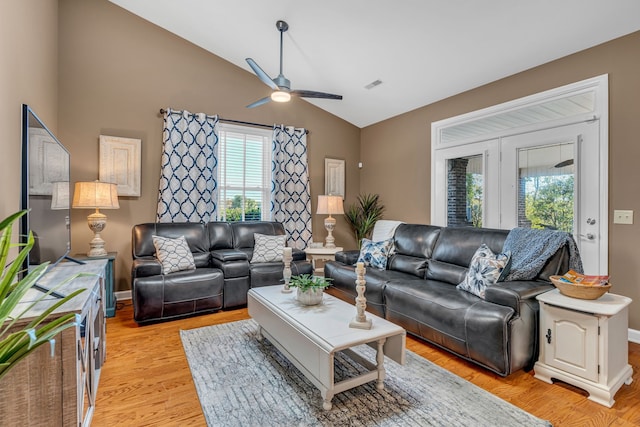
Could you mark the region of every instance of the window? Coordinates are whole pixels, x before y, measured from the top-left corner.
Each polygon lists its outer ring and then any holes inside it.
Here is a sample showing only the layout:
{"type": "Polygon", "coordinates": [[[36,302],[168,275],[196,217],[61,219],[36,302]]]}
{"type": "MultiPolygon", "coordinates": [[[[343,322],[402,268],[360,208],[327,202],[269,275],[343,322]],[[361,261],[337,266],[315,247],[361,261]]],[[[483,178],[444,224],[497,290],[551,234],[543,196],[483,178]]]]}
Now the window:
{"type": "Polygon", "coordinates": [[[271,179],[271,146],[272,130],[264,129],[219,123],[218,169],[219,173],[218,180],[219,185],[218,198],[218,219],[222,221],[237,221],[268,220],[269,214],[271,179]]]}
{"type": "Polygon", "coordinates": [[[553,145],[526,147],[518,149],[518,200],[517,211],[519,227],[532,228],[540,228],[565,231],[573,234],[575,191],[574,142],[568,142],[553,145]]]}
{"type": "Polygon", "coordinates": [[[447,176],[447,226],[467,226],[482,227],[483,209],[483,190],[484,186],[483,173],[483,155],[475,155],[461,158],[448,159],[447,176]]]}

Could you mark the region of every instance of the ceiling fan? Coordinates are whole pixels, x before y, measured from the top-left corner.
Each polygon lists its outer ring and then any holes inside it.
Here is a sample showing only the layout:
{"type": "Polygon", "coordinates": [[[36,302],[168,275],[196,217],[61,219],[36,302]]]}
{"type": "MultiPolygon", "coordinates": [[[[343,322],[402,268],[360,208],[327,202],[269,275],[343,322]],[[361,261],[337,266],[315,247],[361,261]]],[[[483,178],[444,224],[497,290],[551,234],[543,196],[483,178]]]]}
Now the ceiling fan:
{"type": "Polygon", "coordinates": [[[251,104],[247,105],[247,108],[253,108],[264,104],[271,101],[280,102],[288,102],[292,96],[296,96],[306,98],[317,98],[341,100],[343,96],[328,93],[306,90],[291,90],[291,86],[290,81],[283,74],[283,33],[287,31],[289,27],[285,21],[279,20],[276,23],[276,27],[280,33],[280,70],[279,74],[275,79],[271,79],[252,58],[246,58],[247,62],[258,77],[263,82],[273,90],[271,95],[256,101],[251,104]]]}

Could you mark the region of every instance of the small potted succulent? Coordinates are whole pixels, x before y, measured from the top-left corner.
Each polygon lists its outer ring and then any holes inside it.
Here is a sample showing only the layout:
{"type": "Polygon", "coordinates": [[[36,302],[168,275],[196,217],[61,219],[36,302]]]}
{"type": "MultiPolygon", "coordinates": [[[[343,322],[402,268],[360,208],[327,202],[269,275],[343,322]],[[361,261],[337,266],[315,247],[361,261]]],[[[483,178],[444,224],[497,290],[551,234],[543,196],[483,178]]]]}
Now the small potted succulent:
{"type": "Polygon", "coordinates": [[[329,286],[332,279],[306,274],[302,274],[304,275],[292,276],[289,283],[289,287],[293,288],[297,288],[297,298],[299,302],[305,305],[315,305],[321,303],[324,289],[329,286]]]}

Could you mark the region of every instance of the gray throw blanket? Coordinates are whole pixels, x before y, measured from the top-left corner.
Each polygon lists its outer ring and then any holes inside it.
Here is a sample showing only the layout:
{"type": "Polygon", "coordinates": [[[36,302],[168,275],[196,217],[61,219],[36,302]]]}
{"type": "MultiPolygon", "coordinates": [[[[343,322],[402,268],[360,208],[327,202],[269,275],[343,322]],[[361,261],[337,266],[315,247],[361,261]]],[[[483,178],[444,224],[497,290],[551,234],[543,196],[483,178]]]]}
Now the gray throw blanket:
{"type": "Polygon", "coordinates": [[[511,251],[511,270],[505,280],[530,280],[535,279],[549,259],[564,245],[568,245],[569,255],[569,267],[580,273],[584,271],[578,248],[572,235],[566,232],[542,229],[514,228],[508,234],[503,247],[503,252],[511,251]]]}

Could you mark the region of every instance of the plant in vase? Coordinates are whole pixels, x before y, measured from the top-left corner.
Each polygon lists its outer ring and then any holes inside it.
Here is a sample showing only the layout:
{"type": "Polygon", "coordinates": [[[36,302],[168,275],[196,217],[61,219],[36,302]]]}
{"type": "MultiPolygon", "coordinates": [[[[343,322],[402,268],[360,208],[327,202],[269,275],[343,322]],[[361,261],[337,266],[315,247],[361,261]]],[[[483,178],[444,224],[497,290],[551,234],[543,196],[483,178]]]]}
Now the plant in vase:
{"type": "Polygon", "coordinates": [[[21,360],[47,341],[53,344],[55,336],[65,329],[74,326],[76,321],[76,315],[72,313],[61,316],[49,321],[49,316],[57,308],[86,289],[79,289],[58,300],[22,328],[18,329],[12,327],[37,304],[65,283],[65,281],[56,286],[48,292],[42,294],[29,304],[17,308],[25,295],[29,290],[41,277],[45,273],[49,263],[44,263],[34,267],[19,280],[18,275],[28,253],[34,245],[34,238],[31,232],[25,244],[12,244],[11,239],[13,224],[27,211],[22,211],[12,215],[0,222],[0,300],[0,379],[21,360]],[[14,260],[8,261],[9,252],[12,247],[20,247],[19,252],[14,260]]]}
{"type": "Polygon", "coordinates": [[[302,274],[304,275],[292,276],[288,286],[292,288],[297,288],[297,298],[300,303],[307,305],[314,305],[319,304],[322,300],[323,292],[326,287],[330,286],[331,279],[307,274],[302,274]]]}

